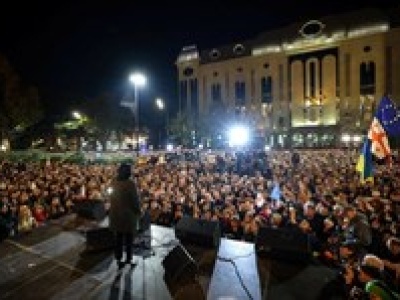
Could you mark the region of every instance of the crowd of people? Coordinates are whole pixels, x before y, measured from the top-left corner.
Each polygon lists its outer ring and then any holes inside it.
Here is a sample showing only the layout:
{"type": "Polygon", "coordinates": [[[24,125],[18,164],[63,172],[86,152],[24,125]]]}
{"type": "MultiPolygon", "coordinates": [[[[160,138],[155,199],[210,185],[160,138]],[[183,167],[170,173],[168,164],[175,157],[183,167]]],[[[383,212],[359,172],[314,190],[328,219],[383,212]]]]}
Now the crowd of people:
{"type": "Polygon", "coordinates": [[[0,163],[0,241],[9,236],[21,235],[32,230],[37,227],[45,225],[50,220],[57,219],[73,211],[74,206],[79,202],[83,201],[104,199],[104,194],[115,174],[115,166],[90,164],[85,165],[71,164],[56,162],[19,163],[4,161],[0,163]]]}
{"type": "MultiPolygon", "coordinates": [[[[141,201],[142,210],[148,212],[153,223],[165,226],[174,226],[183,215],[219,222],[223,236],[234,239],[254,242],[261,227],[284,228],[308,235],[314,255],[323,263],[338,270],[343,281],[343,291],[348,298],[361,299],[368,296],[373,299],[396,299],[400,283],[400,169],[396,160],[393,167],[376,163],[373,182],[361,182],[355,167],[359,152],[339,149],[320,150],[255,152],[219,152],[197,151],[151,156],[137,163],[134,169],[134,175],[141,201]]],[[[89,199],[106,199],[107,188],[115,176],[116,165],[103,166],[94,164],[76,165],[58,163],[36,164],[17,164],[3,161],[0,165],[0,231],[2,236],[14,235],[41,225],[47,220],[73,211],[74,204],[89,199]]]]}

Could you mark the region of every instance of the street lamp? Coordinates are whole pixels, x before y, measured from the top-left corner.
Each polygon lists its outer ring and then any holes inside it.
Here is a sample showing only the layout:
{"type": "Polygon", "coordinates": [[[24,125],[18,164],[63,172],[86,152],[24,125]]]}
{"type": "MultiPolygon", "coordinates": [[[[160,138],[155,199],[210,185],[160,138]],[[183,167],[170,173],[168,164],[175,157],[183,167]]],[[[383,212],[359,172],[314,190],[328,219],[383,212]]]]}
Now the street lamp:
{"type": "Polygon", "coordinates": [[[83,126],[84,124],[87,120],[86,116],[78,111],[72,111],[72,117],[77,120],[75,121],[73,121],[72,125],[77,131],[78,136],[77,139],[77,146],[80,151],[82,148],[82,132],[83,126]]]}
{"type": "Polygon", "coordinates": [[[145,86],[147,81],[145,76],[141,73],[137,72],[133,73],[129,76],[129,81],[133,84],[134,88],[134,102],[132,107],[133,113],[134,111],[135,125],[135,129],[137,136],[137,154],[139,155],[140,148],[139,147],[139,98],[138,96],[139,88],[145,86]]]}
{"type": "Polygon", "coordinates": [[[163,99],[159,98],[157,98],[156,101],[157,108],[160,110],[164,110],[165,105],[163,99]]]}
{"type": "Polygon", "coordinates": [[[75,119],[80,120],[82,119],[82,117],[81,113],[77,111],[73,111],[72,114],[72,115],[75,119]]]}
{"type": "MultiPolygon", "coordinates": [[[[164,111],[165,105],[164,100],[161,98],[156,98],[156,105],[158,110],[163,111],[164,111]]],[[[161,129],[159,132],[158,140],[159,148],[161,145],[161,129]]],[[[167,123],[168,123],[168,112],[166,112],[167,118],[167,123]]],[[[167,127],[168,124],[167,124],[166,124],[167,127]]]]}

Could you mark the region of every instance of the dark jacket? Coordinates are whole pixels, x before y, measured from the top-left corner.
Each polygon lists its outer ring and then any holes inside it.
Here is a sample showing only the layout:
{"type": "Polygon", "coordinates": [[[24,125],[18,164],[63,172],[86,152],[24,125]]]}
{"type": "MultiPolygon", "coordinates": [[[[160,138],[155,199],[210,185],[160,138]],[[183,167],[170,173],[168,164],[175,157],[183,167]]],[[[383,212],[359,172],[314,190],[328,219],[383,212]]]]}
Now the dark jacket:
{"type": "Polygon", "coordinates": [[[367,219],[364,215],[358,213],[350,222],[347,230],[360,244],[361,246],[366,247],[370,245],[372,241],[372,234],[370,226],[367,219]]]}
{"type": "Polygon", "coordinates": [[[115,180],[111,186],[113,190],[110,196],[110,206],[109,215],[110,225],[110,229],[116,232],[125,233],[133,233],[133,234],[137,232],[141,213],[140,210],[140,202],[136,186],[134,182],[130,180],[115,180]]]}

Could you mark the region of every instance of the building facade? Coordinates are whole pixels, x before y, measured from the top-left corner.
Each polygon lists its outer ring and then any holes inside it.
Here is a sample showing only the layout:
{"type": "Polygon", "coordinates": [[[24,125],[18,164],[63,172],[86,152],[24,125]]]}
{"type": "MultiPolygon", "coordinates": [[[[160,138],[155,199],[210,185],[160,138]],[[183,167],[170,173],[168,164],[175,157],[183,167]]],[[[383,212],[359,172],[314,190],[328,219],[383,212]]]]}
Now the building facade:
{"type": "Polygon", "coordinates": [[[337,146],[343,144],[359,144],[368,127],[375,109],[383,95],[388,94],[396,103],[400,102],[400,28],[398,20],[394,20],[381,11],[374,9],[362,9],[358,11],[343,14],[323,17],[317,20],[310,20],[263,33],[253,39],[229,45],[199,51],[196,46],[184,47],[177,58],[179,98],[180,110],[201,118],[222,107],[225,111],[234,111],[233,118],[245,120],[253,126],[254,132],[268,144],[280,147],[312,147],[337,146]]]}

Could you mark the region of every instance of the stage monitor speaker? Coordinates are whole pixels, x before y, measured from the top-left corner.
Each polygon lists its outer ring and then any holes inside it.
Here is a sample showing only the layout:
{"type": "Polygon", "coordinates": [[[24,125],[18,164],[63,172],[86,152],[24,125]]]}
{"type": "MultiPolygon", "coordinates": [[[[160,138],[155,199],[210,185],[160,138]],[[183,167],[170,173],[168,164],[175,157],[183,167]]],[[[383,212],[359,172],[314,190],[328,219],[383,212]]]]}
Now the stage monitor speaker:
{"type": "Polygon", "coordinates": [[[256,250],[259,255],[271,258],[295,261],[304,262],[309,260],[312,256],[308,235],[293,229],[285,228],[278,228],[260,227],[257,235],[256,244],[256,250]]]}
{"type": "Polygon", "coordinates": [[[290,299],[303,300],[337,300],[346,298],[343,292],[343,284],[338,271],[319,264],[313,263],[299,267],[299,265],[292,264],[289,262],[275,261],[270,264],[270,275],[263,295],[263,299],[274,300],[290,299]]]}
{"type": "Polygon", "coordinates": [[[183,216],[175,226],[175,233],[178,239],[183,243],[195,244],[199,246],[210,248],[218,248],[220,241],[221,236],[221,232],[218,221],[209,221],[200,219],[196,219],[188,216],[183,216]]]}
{"type": "Polygon", "coordinates": [[[106,211],[104,202],[99,200],[84,200],[75,204],[74,209],[74,210],[78,216],[83,218],[96,220],[100,220],[104,219],[106,215],[106,211]]]}
{"type": "Polygon", "coordinates": [[[178,245],[173,248],[163,260],[162,263],[165,271],[164,275],[164,279],[172,295],[173,295],[180,289],[184,286],[190,284],[196,283],[196,277],[198,272],[198,268],[196,263],[194,260],[182,245],[178,245]]]}
{"type": "Polygon", "coordinates": [[[99,251],[112,249],[115,241],[113,232],[107,227],[100,227],[96,228],[93,228],[89,229],[85,232],[86,238],[86,250],[89,251],[99,251]]]}

